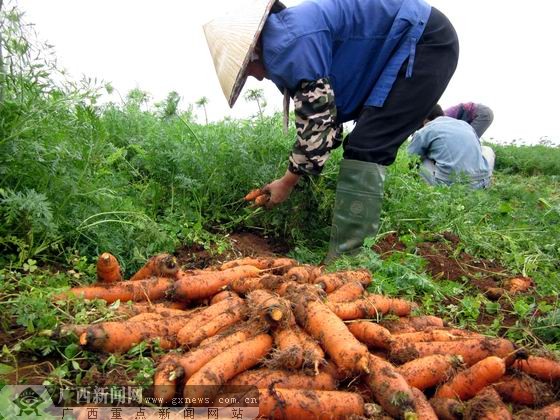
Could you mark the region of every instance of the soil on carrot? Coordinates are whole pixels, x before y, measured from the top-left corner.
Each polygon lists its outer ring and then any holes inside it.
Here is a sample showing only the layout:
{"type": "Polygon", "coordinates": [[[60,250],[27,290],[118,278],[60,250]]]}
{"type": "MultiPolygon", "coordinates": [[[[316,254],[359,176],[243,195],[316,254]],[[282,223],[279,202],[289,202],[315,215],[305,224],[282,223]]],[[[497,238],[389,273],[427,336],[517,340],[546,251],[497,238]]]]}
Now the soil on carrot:
{"type": "Polygon", "coordinates": [[[284,240],[270,237],[251,232],[238,232],[228,235],[231,249],[223,253],[214,252],[199,245],[184,246],[176,250],[175,254],[181,266],[187,268],[196,268],[200,269],[227,261],[248,256],[261,257],[279,256],[284,255],[288,252],[290,248],[284,240]]]}

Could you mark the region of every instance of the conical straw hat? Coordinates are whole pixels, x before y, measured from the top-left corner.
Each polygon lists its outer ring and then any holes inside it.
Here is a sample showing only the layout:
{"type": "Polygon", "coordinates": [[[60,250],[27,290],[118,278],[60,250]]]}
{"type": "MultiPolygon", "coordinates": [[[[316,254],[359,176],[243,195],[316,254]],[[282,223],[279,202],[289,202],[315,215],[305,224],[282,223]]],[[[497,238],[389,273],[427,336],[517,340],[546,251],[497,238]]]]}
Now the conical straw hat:
{"type": "Polygon", "coordinates": [[[245,70],[249,62],[259,36],[275,0],[250,0],[243,5],[245,6],[233,11],[222,17],[213,20],[204,25],[204,31],[217,74],[224,94],[230,107],[234,105],[245,83],[247,76],[245,70]]]}

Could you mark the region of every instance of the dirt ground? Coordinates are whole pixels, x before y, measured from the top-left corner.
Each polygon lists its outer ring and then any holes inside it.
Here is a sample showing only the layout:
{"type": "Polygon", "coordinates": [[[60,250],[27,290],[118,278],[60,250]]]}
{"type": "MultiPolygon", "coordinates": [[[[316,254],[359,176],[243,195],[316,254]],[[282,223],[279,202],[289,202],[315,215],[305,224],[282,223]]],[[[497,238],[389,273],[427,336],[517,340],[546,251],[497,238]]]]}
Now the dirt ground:
{"type": "MultiPolygon", "coordinates": [[[[415,252],[426,260],[426,271],[436,280],[449,280],[463,282],[474,288],[491,300],[496,301],[500,304],[501,309],[500,314],[505,318],[500,323],[506,327],[514,325],[519,319],[512,311],[512,294],[507,293],[504,289],[506,282],[513,278],[524,278],[517,273],[510,272],[496,261],[482,258],[476,258],[460,249],[460,238],[452,233],[446,232],[436,236],[430,241],[419,243],[416,247],[415,252]]],[[[375,245],[374,249],[382,258],[386,258],[395,252],[406,251],[406,246],[399,239],[396,234],[392,233],[384,238],[375,245]]],[[[495,320],[495,315],[487,313],[481,307],[481,314],[477,322],[489,326],[495,320]]],[[[542,297],[537,295],[532,287],[525,292],[516,294],[515,296],[524,295],[551,302],[556,301],[556,297],[542,297]]]]}
{"type": "Polygon", "coordinates": [[[177,250],[175,254],[181,266],[187,268],[202,268],[221,263],[233,259],[250,256],[264,256],[285,255],[289,250],[288,245],[280,240],[262,236],[251,232],[238,232],[233,233],[228,236],[232,249],[222,254],[218,254],[212,253],[200,246],[186,246],[177,250]]]}

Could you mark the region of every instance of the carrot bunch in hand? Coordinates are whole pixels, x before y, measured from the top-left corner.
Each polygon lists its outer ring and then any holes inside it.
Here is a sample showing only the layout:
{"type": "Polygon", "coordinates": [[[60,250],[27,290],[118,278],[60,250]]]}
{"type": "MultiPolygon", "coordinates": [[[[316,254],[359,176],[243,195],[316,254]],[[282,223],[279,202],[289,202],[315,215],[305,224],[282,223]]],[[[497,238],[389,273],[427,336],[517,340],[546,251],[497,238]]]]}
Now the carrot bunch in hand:
{"type": "Polygon", "coordinates": [[[262,189],[253,189],[244,197],[245,201],[249,201],[253,202],[252,207],[262,207],[267,205],[270,199],[270,194],[262,189]]]}

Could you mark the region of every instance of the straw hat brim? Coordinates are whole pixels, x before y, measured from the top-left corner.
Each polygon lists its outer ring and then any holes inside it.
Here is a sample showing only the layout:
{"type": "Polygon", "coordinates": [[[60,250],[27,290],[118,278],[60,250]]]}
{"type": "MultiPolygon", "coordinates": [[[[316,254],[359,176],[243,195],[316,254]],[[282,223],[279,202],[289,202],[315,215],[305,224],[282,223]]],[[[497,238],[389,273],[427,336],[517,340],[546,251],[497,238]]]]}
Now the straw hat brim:
{"type": "Polygon", "coordinates": [[[234,105],[247,79],[246,70],[264,25],[272,7],[276,0],[251,0],[243,7],[237,9],[221,17],[206,23],[203,28],[214,65],[221,87],[230,107],[234,105]]]}

